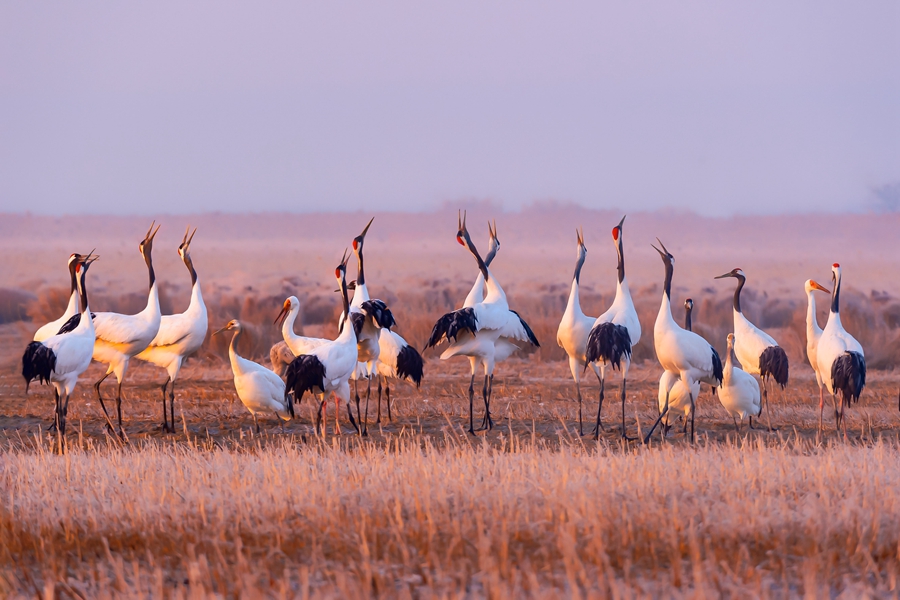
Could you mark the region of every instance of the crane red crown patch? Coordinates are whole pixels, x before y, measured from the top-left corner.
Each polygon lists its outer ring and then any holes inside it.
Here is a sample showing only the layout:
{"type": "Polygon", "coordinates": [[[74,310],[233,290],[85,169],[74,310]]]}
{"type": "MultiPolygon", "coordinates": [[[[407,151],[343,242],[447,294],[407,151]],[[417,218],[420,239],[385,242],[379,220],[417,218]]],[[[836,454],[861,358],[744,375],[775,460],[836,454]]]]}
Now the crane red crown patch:
{"type": "Polygon", "coordinates": [[[341,270],[340,268],[336,268],[335,270],[335,274],[336,278],[340,278],[341,276],[341,270]]]}
{"type": "Polygon", "coordinates": [[[834,263],[833,266],[833,268],[840,268],[840,264],[838,263],[834,263]]]}
{"type": "Polygon", "coordinates": [[[614,227],[612,230],[612,236],[614,240],[614,241],[618,241],[619,229],[618,227],[614,227]]]}
{"type": "Polygon", "coordinates": [[[461,236],[459,235],[457,235],[457,240],[460,245],[465,245],[461,236]]]}
{"type": "Polygon", "coordinates": [[[355,238],[352,243],[352,246],[354,250],[357,250],[358,246],[358,242],[355,238]]]}

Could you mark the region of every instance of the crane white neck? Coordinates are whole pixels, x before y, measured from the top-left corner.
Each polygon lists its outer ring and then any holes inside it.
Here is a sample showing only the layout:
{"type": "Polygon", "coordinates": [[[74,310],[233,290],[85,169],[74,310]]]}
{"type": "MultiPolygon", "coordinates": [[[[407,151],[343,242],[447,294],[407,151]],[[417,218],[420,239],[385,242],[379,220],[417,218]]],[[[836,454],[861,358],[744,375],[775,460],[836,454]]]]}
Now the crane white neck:
{"type": "Polygon", "coordinates": [[[821,334],[821,330],[818,324],[817,317],[816,302],[814,292],[814,290],[807,291],[808,302],[807,319],[806,317],[807,333],[808,339],[812,337],[816,337],[821,334]]]}

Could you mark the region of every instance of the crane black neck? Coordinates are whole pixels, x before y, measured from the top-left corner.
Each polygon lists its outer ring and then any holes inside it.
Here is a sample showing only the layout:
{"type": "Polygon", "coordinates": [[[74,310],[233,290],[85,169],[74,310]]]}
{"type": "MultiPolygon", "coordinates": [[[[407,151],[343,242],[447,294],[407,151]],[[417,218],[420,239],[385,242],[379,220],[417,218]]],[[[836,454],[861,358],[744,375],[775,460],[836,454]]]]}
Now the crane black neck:
{"type": "Polygon", "coordinates": [[[742,313],[740,302],[740,295],[743,287],[745,283],[745,277],[742,275],[736,275],[735,277],[738,281],[737,287],[735,289],[733,299],[733,307],[736,312],[742,313]]]}
{"type": "MultiPolygon", "coordinates": [[[[191,258],[189,254],[185,253],[183,257],[183,261],[190,273],[192,281],[192,287],[196,284],[198,279],[197,274],[193,266],[191,258]]],[[[152,287],[152,281],[151,284],[152,287]]]]}
{"type": "Polygon", "coordinates": [[[692,331],[692,307],[685,307],[685,325],[684,329],[688,331],[692,331]]]}
{"type": "Polygon", "coordinates": [[[149,287],[152,288],[155,283],[155,274],[152,262],[151,250],[147,249],[143,254],[145,259],[145,262],[147,266],[149,275],[149,287]]]}
{"type": "Polygon", "coordinates": [[[486,282],[489,278],[489,275],[487,266],[484,261],[481,257],[476,248],[467,235],[465,239],[466,243],[466,247],[472,254],[475,258],[479,268],[486,282]]]}
{"type": "MultiPolygon", "coordinates": [[[[346,273],[342,269],[340,284],[342,299],[342,303],[344,318],[342,322],[342,327],[349,323],[350,315],[350,305],[348,296],[348,292],[346,280],[346,273]]],[[[352,324],[350,324],[351,328],[352,330],[352,324]]]]}
{"type": "Polygon", "coordinates": [[[489,267],[495,257],[497,253],[497,248],[495,247],[496,248],[492,248],[484,259],[484,261],[485,265],[489,267]]]}
{"type": "Polygon", "coordinates": [[[831,308],[831,312],[835,313],[839,313],[839,305],[840,289],[841,281],[839,275],[835,277],[834,288],[832,294],[831,308]]]}
{"type": "Polygon", "coordinates": [[[82,311],[89,314],[89,310],[88,297],[86,286],[86,277],[87,265],[82,264],[81,271],[78,278],[78,285],[80,288],[80,292],[82,307],[82,311]]]}
{"type": "Polygon", "coordinates": [[[365,285],[364,265],[363,250],[361,246],[356,252],[358,261],[358,266],[357,285],[360,286],[365,285]]]}
{"type": "Polygon", "coordinates": [[[671,286],[674,270],[674,266],[670,259],[665,259],[665,271],[664,292],[667,298],[671,301],[671,286]]]}
{"type": "Polygon", "coordinates": [[[585,261],[585,255],[581,254],[577,260],[574,272],[574,278],[575,282],[580,284],[580,276],[583,265],[585,261]]]}
{"type": "Polygon", "coordinates": [[[77,259],[71,261],[69,265],[70,277],[70,282],[71,286],[70,293],[75,292],[77,288],[77,277],[76,270],[79,263],[77,259]]]}
{"type": "Polygon", "coordinates": [[[624,252],[621,233],[620,233],[617,241],[618,257],[617,271],[618,277],[618,281],[620,284],[624,282],[625,275],[624,252]]]}

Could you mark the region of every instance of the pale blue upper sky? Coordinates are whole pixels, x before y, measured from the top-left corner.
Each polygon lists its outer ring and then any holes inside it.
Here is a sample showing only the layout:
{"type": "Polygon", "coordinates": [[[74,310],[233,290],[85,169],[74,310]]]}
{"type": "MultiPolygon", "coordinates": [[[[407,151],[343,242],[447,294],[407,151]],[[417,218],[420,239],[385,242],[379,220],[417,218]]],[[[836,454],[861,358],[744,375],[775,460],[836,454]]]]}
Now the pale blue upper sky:
{"type": "Polygon", "coordinates": [[[822,1],[617,1],[289,2],[8,2],[0,5],[0,211],[119,213],[356,209],[370,206],[415,211],[465,199],[490,199],[512,209],[545,199],[635,210],[677,206],[706,214],[853,210],[872,200],[872,189],[900,181],[900,2],[893,1],[839,2],[822,1]]]}

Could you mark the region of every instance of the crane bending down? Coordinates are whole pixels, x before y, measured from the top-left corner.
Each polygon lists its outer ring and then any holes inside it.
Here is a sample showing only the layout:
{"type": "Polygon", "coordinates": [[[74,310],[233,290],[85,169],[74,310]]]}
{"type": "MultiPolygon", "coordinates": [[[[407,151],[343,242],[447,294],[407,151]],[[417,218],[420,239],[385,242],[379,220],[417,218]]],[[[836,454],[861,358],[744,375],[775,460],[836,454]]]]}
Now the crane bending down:
{"type": "Polygon", "coordinates": [[[583,370],[589,363],[602,386],[602,379],[599,367],[596,362],[588,363],[586,358],[588,338],[596,320],[584,314],[580,304],[580,277],[582,268],[586,258],[587,250],[584,244],[583,233],[576,230],[577,240],[576,264],[566,308],[558,328],[557,337],[557,343],[567,353],[570,370],[575,384],[578,403],[578,417],[579,435],[584,435],[583,428],[583,401],[580,384],[583,370]]]}
{"type": "Polygon", "coordinates": [[[160,227],[153,228],[154,223],[139,245],[139,249],[145,261],[149,276],[149,294],[146,308],[138,314],[128,315],[109,312],[96,312],[94,319],[96,338],[92,359],[107,364],[107,370],[103,377],[94,384],[98,399],[110,426],[109,416],[100,391],[100,385],[110,374],[115,373],[118,385],[116,397],[118,428],[118,435],[125,440],[125,434],[122,424],[122,384],[126,376],[131,358],[146,349],[158,333],[161,319],[158,288],[152,263],[152,242],[160,227]]]}
{"type": "MultiPolygon", "coordinates": [[[[691,442],[695,440],[694,424],[696,411],[696,397],[693,390],[696,383],[704,382],[717,387],[721,384],[723,376],[723,365],[717,352],[704,338],[677,325],[672,316],[670,299],[672,278],[674,273],[674,257],[657,238],[662,250],[653,246],[663,260],[665,271],[663,294],[659,312],[654,325],[654,345],[658,359],[664,370],[678,373],[683,384],[689,391],[691,414],[691,442]]],[[[644,439],[645,444],[668,410],[667,405],[644,439]]]]}
{"type": "Polygon", "coordinates": [[[344,317],[340,324],[340,334],[335,340],[314,349],[309,353],[296,357],[287,368],[285,394],[293,394],[295,402],[300,402],[306,391],[317,395],[321,401],[317,412],[316,429],[318,433],[326,407],[326,395],[334,392],[336,409],[335,422],[335,433],[340,434],[339,416],[340,400],[345,400],[350,421],[357,432],[362,433],[354,420],[350,404],[349,379],[356,368],[358,360],[357,337],[358,333],[350,317],[349,302],[346,280],[346,266],[350,255],[345,251],[341,262],[334,272],[341,291],[344,317]]]}
{"type": "Polygon", "coordinates": [[[586,363],[599,363],[601,373],[598,412],[593,438],[598,439],[601,428],[601,414],[605,391],[605,380],[607,368],[622,371],[622,382],[620,395],[622,407],[622,437],[628,439],[625,422],[625,405],[627,376],[631,361],[632,349],[641,339],[641,327],[630,292],[625,272],[623,237],[623,227],[625,216],[612,230],[612,237],[616,247],[618,257],[616,294],[613,302],[609,309],[597,318],[590,332],[587,344],[586,363]]]}
{"type": "Polygon", "coordinates": [[[805,282],[804,287],[808,301],[808,306],[806,320],[807,340],[806,347],[808,360],[814,371],[819,391],[819,417],[818,426],[821,431],[823,425],[824,399],[824,378],[817,361],[817,347],[823,332],[818,325],[814,292],[816,290],[831,294],[831,291],[811,279],[805,282]]]}
{"type": "Polygon", "coordinates": [[[817,362],[825,384],[832,398],[835,413],[836,429],[843,426],[845,440],[847,436],[846,423],[844,419],[844,409],[854,402],[858,402],[866,383],[866,363],[863,349],[860,343],[844,329],[840,316],[840,290],[842,278],[842,272],[839,264],[835,262],[832,266],[832,280],[833,286],[831,304],[828,320],[817,346],[817,362]],[[841,396],[841,402],[838,408],[836,397],[839,391],[841,396]]]}
{"type": "Polygon", "coordinates": [[[444,315],[436,322],[425,348],[433,347],[446,340],[450,345],[441,355],[442,361],[457,355],[474,357],[469,389],[469,434],[475,434],[473,416],[475,368],[483,363],[485,375],[482,393],[485,406],[483,429],[492,429],[493,423],[490,412],[493,373],[497,355],[497,342],[502,338],[530,343],[539,347],[538,342],[530,328],[520,316],[509,308],[506,294],[486,265],[472,242],[466,227],[464,214],[458,219],[457,241],[472,254],[484,278],[487,292],[485,298],[471,307],[466,307],[444,315]]]}
{"type": "Polygon", "coordinates": [[[234,331],[229,347],[229,357],[234,379],[234,384],[238,397],[253,417],[257,434],[260,432],[258,412],[270,412],[275,416],[284,432],[284,421],[291,420],[294,416],[293,402],[285,393],[285,384],[279,376],[268,368],[240,356],[237,352],[236,346],[242,332],[241,323],[237,320],[231,320],[222,328],[214,332],[213,336],[228,330],[234,331]]]}
{"type": "Polygon", "coordinates": [[[175,384],[185,359],[200,349],[206,337],[208,326],[207,310],[203,299],[199,280],[190,255],[190,245],[196,230],[191,233],[189,226],[178,249],[178,253],[191,277],[191,297],[187,310],[180,314],[162,316],[157,334],[146,349],[135,356],[139,359],[151,363],[166,370],[168,379],[162,384],[163,431],[175,432],[174,402],[175,398],[175,384]],[[166,414],[167,388],[169,388],[169,403],[170,421],[166,414]]]}
{"type": "Polygon", "coordinates": [[[744,316],[741,307],[740,296],[747,277],[739,267],[731,271],[716,277],[716,279],[735,278],[738,282],[734,292],[733,307],[735,342],[735,354],[744,371],[758,376],[762,382],[763,395],[767,416],[767,425],[771,429],[767,387],[770,377],[784,390],[788,382],[789,372],[789,362],[785,352],[770,335],[758,328],[744,316]]]}

